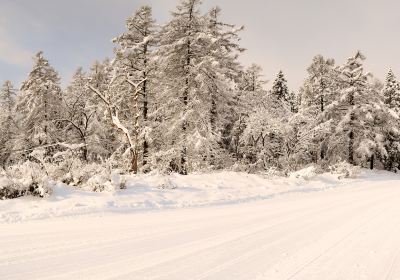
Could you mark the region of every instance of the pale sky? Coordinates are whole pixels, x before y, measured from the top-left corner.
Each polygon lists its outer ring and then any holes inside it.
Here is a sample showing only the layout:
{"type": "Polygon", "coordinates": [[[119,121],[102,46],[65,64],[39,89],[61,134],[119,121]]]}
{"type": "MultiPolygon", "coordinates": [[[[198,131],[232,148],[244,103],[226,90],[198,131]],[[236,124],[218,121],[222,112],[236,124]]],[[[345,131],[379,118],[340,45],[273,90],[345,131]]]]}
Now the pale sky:
{"type": "MultiPolygon", "coordinates": [[[[367,56],[366,69],[383,81],[390,66],[400,79],[400,15],[400,1],[394,0],[247,0],[204,0],[202,11],[206,12],[211,6],[220,5],[226,22],[245,26],[241,43],[247,50],[241,57],[243,64],[257,63],[263,67],[266,80],[273,80],[280,69],[285,72],[291,90],[297,90],[306,76],[306,69],[315,55],[319,54],[334,58],[338,63],[342,63],[359,49],[367,56]]],[[[60,74],[65,85],[69,80],[78,65],[88,69],[94,60],[112,56],[113,45],[110,40],[125,30],[125,19],[143,4],[150,4],[153,8],[154,15],[159,24],[165,23],[178,0],[0,0],[0,83],[7,79],[12,80],[19,88],[19,83],[27,76],[32,65],[32,57],[38,50],[43,50],[45,55],[60,74]]]]}

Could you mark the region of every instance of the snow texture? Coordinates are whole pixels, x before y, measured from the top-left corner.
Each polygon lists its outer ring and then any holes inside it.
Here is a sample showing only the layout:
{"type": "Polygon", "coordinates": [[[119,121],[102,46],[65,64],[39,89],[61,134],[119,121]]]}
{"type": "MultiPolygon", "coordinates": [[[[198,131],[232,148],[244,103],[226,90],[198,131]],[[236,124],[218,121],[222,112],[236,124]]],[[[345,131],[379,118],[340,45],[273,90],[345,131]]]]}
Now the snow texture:
{"type": "MultiPolygon", "coordinates": [[[[246,174],[226,173],[166,177],[156,176],[143,176],[128,178],[128,189],[124,191],[99,194],[78,192],[61,186],[55,186],[54,196],[45,200],[27,198],[0,202],[3,222],[21,222],[0,224],[0,260],[1,278],[9,280],[24,279],[160,279],[205,279],[268,280],[294,279],[305,280],[336,279],[398,279],[400,275],[400,219],[398,214],[400,202],[400,176],[392,173],[363,171],[358,179],[338,180],[334,175],[324,174],[306,180],[298,179],[267,179],[246,174]],[[142,209],[154,209],[165,208],[161,211],[136,211],[142,209]],[[185,206],[204,206],[185,209],[171,209],[185,206]],[[78,217],[70,215],[92,214],[78,217]],[[55,216],[64,216],[59,218],[48,219],[55,216]]],[[[310,174],[310,168],[303,173],[310,174]]],[[[114,180],[122,179],[115,175],[114,180]]]]}
{"type": "MultiPolygon", "coordinates": [[[[329,174],[317,175],[314,167],[310,167],[294,173],[288,178],[275,177],[271,178],[243,173],[227,172],[222,172],[207,174],[193,174],[188,176],[174,175],[142,175],[130,176],[113,174],[110,182],[100,176],[95,176],[89,179],[87,186],[101,186],[101,192],[93,192],[91,187],[86,191],[73,188],[61,183],[52,183],[52,195],[45,198],[25,197],[13,200],[0,201],[0,223],[12,223],[33,220],[67,216],[74,216],[88,214],[100,214],[114,212],[132,212],[190,207],[202,207],[212,205],[233,204],[268,199],[292,193],[318,191],[341,186],[348,186],[365,180],[365,172],[362,178],[355,181],[341,179],[345,174],[329,174]],[[119,189],[122,184],[124,189],[119,189]]],[[[383,175],[376,174],[377,178],[383,175]]],[[[4,178],[5,183],[9,182],[4,178]]]]}

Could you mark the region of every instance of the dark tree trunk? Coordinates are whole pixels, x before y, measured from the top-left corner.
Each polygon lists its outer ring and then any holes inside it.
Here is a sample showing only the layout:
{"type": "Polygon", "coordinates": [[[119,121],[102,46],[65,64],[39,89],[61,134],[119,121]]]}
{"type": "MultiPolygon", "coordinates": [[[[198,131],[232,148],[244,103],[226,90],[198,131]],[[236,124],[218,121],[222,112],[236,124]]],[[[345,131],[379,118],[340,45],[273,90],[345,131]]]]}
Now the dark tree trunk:
{"type": "MultiPolygon", "coordinates": [[[[143,99],[144,97],[143,106],[143,113],[144,123],[146,124],[148,120],[148,109],[147,90],[147,83],[146,79],[143,83],[143,99]]],[[[143,166],[146,166],[148,162],[149,150],[149,145],[145,134],[143,144],[143,163],[142,161],[143,166]]],[[[144,74],[146,78],[146,76],[148,75],[144,74]]]]}
{"type": "MultiPolygon", "coordinates": [[[[185,73],[186,76],[185,81],[185,89],[183,93],[183,107],[184,105],[183,111],[185,112],[187,111],[189,94],[190,81],[189,78],[190,74],[191,54],[191,48],[190,31],[189,34],[189,38],[187,42],[185,73]]],[[[185,119],[182,124],[183,139],[182,143],[181,158],[180,163],[181,165],[179,174],[186,175],[188,174],[187,165],[188,162],[187,157],[187,148],[186,144],[187,134],[187,122],[185,119]]],[[[190,30],[191,26],[193,17],[193,12],[194,6],[191,6],[189,12],[189,25],[188,27],[190,30]]]]}
{"type": "MultiPolygon", "coordinates": [[[[355,164],[354,159],[354,137],[355,139],[354,132],[354,123],[355,117],[354,112],[351,112],[350,119],[350,127],[348,149],[348,159],[349,163],[353,165],[355,164]]],[[[349,103],[350,106],[355,106],[354,93],[351,93],[349,97],[350,98],[349,103]]]]}
{"type": "Polygon", "coordinates": [[[373,170],[374,168],[374,161],[375,157],[373,154],[370,158],[370,169],[373,170]]]}
{"type": "Polygon", "coordinates": [[[132,151],[131,154],[131,171],[132,173],[137,174],[138,172],[138,155],[136,151],[132,151]]]}
{"type": "Polygon", "coordinates": [[[354,159],[354,132],[351,130],[349,134],[349,138],[348,151],[348,159],[349,163],[353,165],[355,164],[354,159]]]}
{"type": "MultiPolygon", "coordinates": [[[[143,51],[145,59],[144,60],[144,66],[145,70],[143,72],[143,77],[144,81],[142,86],[143,102],[143,115],[144,123],[146,126],[148,119],[148,103],[147,82],[147,62],[148,64],[147,58],[148,46],[149,45],[145,44],[143,51]]],[[[143,163],[142,161],[143,166],[146,166],[148,162],[149,150],[149,145],[145,134],[143,144],[143,163]]],[[[147,36],[147,31],[145,35],[147,36]]]]}
{"type": "Polygon", "coordinates": [[[82,148],[82,160],[86,162],[88,161],[88,151],[85,139],[84,140],[84,144],[85,144],[82,148]]]}

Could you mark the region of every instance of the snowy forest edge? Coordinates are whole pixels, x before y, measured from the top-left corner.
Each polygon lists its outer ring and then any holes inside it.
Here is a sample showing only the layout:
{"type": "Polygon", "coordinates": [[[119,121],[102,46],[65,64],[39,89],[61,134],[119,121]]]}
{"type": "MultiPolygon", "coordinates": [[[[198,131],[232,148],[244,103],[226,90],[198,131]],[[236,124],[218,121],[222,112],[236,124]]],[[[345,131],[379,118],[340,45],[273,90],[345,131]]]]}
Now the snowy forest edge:
{"type": "Polygon", "coordinates": [[[113,58],[94,63],[88,72],[79,67],[66,90],[61,88],[59,75],[40,51],[35,57],[33,69],[18,91],[9,80],[5,82],[0,93],[0,198],[13,198],[28,194],[44,196],[47,191],[43,182],[43,177],[78,187],[93,183],[92,191],[101,191],[103,182],[109,180],[112,173],[178,173],[184,175],[195,172],[209,172],[223,170],[284,175],[311,165],[319,172],[330,171],[352,176],[360,167],[375,168],[396,172],[400,167],[400,85],[391,69],[384,84],[363,69],[363,63],[366,58],[359,50],[342,65],[336,65],[335,60],[318,55],[313,58],[299,92],[289,91],[283,70],[279,72],[270,89],[266,91],[261,67],[255,64],[245,68],[239,61],[240,54],[245,51],[240,45],[240,33],[244,28],[221,22],[221,10],[217,7],[204,14],[200,11],[201,0],[182,0],[165,25],[159,26],[153,18],[151,7],[144,6],[126,20],[126,31],[113,39],[115,50],[113,58]],[[92,181],[99,176],[103,178],[97,182],[92,181]]]}

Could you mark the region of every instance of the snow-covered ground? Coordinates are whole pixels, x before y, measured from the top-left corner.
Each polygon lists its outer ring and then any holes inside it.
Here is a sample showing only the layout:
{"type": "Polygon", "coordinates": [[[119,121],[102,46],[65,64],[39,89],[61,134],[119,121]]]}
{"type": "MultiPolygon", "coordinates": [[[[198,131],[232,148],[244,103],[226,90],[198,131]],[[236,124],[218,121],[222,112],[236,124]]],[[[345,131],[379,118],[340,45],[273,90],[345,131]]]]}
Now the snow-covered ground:
{"type": "Polygon", "coordinates": [[[116,192],[93,194],[56,186],[53,196],[45,199],[25,198],[0,202],[0,279],[206,279],[255,279],[259,280],[300,279],[310,280],[333,279],[400,279],[400,176],[384,172],[372,172],[364,171],[358,179],[337,180],[334,175],[324,174],[306,180],[293,177],[288,179],[269,179],[258,176],[238,173],[222,173],[181,177],[142,176],[129,178],[126,190],[116,192]],[[177,189],[158,189],[164,183],[177,189]]]}
{"type": "Polygon", "coordinates": [[[270,199],[274,197],[296,192],[309,192],[347,185],[350,180],[338,180],[338,176],[330,174],[316,175],[311,167],[292,174],[290,178],[268,177],[244,173],[224,172],[209,174],[196,174],[187,176],[173,175],[169,176],[157,175],[143,175],[122,177],[118,175],[112,175],[112,183],[105,183],[107,191],[101,193],[87,192],[61,184],[52,184],[53,193],[50,197],[43,199],[32,197],[26,197],[14,200],[0,201],[0,223],[12,223],[36,219],[106,213],[113,212],[121,212],[125,213],[149,210],[170,209],[189,207],[203,207],[212,205],[231,204],[270,199]],[[120,181],[126,181],[126,190],[119,190],[120,181]]]}

